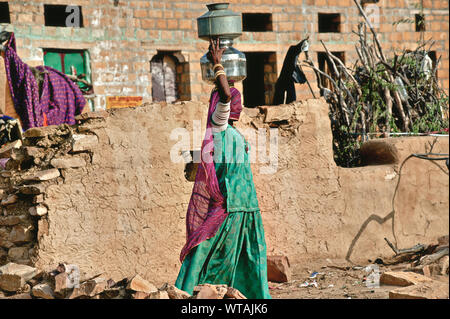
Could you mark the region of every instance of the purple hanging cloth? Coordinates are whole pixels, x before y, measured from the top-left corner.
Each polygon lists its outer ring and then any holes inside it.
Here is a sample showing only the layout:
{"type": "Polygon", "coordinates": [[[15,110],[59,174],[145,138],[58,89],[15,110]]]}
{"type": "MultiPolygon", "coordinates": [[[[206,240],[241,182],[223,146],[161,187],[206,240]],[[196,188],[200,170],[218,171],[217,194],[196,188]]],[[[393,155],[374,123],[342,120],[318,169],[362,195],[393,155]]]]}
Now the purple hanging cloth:
{"type": "Polygon", "coordinates": [[[34,127],[40,127],[46,125],[59,125],[65,123],[71,125],[75,124],[75,116],[81,113],[86,103],[86,101],[81,91],[76,84],[62,73],[50,67],[44,66],[35,67],[38,71],[43,72],[42,94],[39,97],[39,87],[32,72],[30,67],[21,60],[17,54],[14,34],[12,32],[5,49],[5,64],[6,74],[10,89],[15,109],[20,118],[24,130],[34,127]]]}

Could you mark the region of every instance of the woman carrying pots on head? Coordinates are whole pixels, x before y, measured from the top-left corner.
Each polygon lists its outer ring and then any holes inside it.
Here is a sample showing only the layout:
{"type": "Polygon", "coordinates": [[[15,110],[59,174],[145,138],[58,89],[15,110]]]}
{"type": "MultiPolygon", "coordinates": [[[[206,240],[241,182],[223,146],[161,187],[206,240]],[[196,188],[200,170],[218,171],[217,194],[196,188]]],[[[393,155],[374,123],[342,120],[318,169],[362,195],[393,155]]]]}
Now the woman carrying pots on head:
{"type": "Polygon", "coordinates": [[[262,221],[249,160],[249,145],[242,135],[234,126],[239,119],[242,108],[240,91],[229,85],[224,68],[220,63],[224,49],[219,47],[219,39],[211,39],[207,58],[212,62],[215,75],[215,88],[211,93],[205,138],[202,144],[201,157],[186,217],[187,241],[181,252],[180,258],[182,265],[175,286],[191,294],[196,285],[207,283],[212,284],[224,284],[237,289],[248,298],[255,299],[271,298],[268,288],[266,246],[262,221]]]}

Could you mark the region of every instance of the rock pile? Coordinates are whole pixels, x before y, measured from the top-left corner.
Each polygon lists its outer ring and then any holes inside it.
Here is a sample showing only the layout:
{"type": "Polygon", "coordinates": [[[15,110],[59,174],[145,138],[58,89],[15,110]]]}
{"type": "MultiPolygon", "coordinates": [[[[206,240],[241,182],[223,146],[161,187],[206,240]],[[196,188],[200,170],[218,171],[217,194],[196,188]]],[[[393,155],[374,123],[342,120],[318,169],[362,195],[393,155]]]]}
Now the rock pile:
{"type": "Polygon", "coordinates": [[[81,280],[76,276],[79,272],[78,268],[74,265],[60,264],[53,272],[44,272],[30,266],[12,263],[0,267],[0,299],[119,299],[246,299],[246,297],[236,289],[225,285],[218,285],[204,284],[195,287],[193,296],[166,282],[160,289],[137,274],[129,278],[116,282],[111,279],[107,280],[99,275],[92,278],[81,280]]]}
{"type": "Polygon", "coordinates": [[[449,235],[438,237],[437,242],[426,246],[418,244],[412,248],[399,251],[393,248],[396,252],[395,256],[389,259],[378,261],[386,265],[398,265],[402,262],[401,271],[388,271],[383,273],[380,278],[380,284],[400,287],[389,292],[389,299],[449,299],[449,283],[448,279],[449,269],[449,235]]]}
{"type": "Polygon", "coordinates": [[[50,207],[46,194],[47,187],[62,183],[67,174],[67,170],[84,167],[92,161],[93,151],[98,143],[98,137],[92,130],[104,126],[108,112],[87,112],[76,117],[78,124],[74,126],[67,125],[32,128],[23,133],[23,140],[16,146],[0,153],[0,158],[7,159],[4,170],[0,171],[0,266],[10,262],[32,265],[36,252],[34,248],[40,236],[44,235],[48,229],[47,215],[50,207]]]}

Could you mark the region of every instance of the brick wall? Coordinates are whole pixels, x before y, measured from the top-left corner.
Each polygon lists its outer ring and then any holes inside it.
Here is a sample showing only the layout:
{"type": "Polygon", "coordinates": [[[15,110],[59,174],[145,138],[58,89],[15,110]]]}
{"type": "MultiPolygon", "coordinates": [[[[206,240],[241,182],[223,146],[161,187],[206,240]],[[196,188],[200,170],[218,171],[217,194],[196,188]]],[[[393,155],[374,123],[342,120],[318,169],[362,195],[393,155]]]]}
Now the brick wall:
{"type": "MultiPolygon", "coordinates": [[[[152,85],[149,60],[159,51],[179,51],[184,60],[183,70],[180,98],[204,101],[208,99],[211,86],[202,81],[199,60],[207,49],[208,43],[198,39],[196,18],[207,11],[205,4],[213,1],[118,1],[116,6],[114,0],[43,0],[30,1],[8,0],[11,16],[11,24],[7,27],[16,33],[19,53],[23,60],[32,65],[43,64],[42,48],[69,48],[90,50],[92,74],[96,95],[96,108],[104,108],[106,95],[143,96],[145,102],[151,100],[152,85]],[[44,27],[44,4],[62,4],[81,5],[83,14],[83,28],[44,27]]],[[[235,43],[235,47],[244,52],[276,52],[276,71],[280,72],[284,57],[289,46],[309,35],[311,44],[310,51],[313,60],[317,60],[317,51],[323,51],[320,40],[324,41],[331,51],[345,51],[346,64],[352,64],[356,58],[354,47],[357,36],[351,33],[363,19],[352,0],[231,0],[231,10],[244,13],[272,13],[273,32],[245,32],[235,43]],[[341,33],[318,33],[318,17],[318,13],[341,13],[341,33]]],[[[405,23],[393,26],[393,22],[406,18],[413,18],[420,11],[414,5],[418,0],[381,0],[378,4],[380,12],[379,30],[382,43],[387,56],[394,50],[405,48],[414,48],[421,34],[415,31],[415,23],[405,23]]],[[[441,84],[448,90],[449,86],[449,15],[448,11],[449,1],[439,1],[423,0],[426,25],[425,39],[433,38],[436,42],[434,48],[438,57],[443,56],[439,71],[441,84]]],[[[298,98],[312,97],[308,86],[296,84],[298,98]]],[[[307,76],[316,90],[314,73],[308,71],[307,76]]]]}

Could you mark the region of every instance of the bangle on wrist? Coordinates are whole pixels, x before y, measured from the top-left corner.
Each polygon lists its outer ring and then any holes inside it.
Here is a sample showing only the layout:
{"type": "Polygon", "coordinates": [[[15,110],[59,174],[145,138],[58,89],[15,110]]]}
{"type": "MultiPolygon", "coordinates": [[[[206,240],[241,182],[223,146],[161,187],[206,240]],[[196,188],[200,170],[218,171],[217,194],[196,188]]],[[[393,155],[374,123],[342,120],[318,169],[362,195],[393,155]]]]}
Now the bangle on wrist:
{"type": "Polygon", "coordinates": [[[222,67],[220,68],[224,69],[223,65],[219,63],[217,65],[216,63],[213,67],[213,71],[215,72],[217,67],[222,67]]]}
{"type": "Polygon", "coordinates": [[[215,80],[217,80],[217,78],[221,75],[227,76],[226,75],[226,73],[224,71],[220,70],[221,71],[217,71],[215,74],[215,80]]]}

